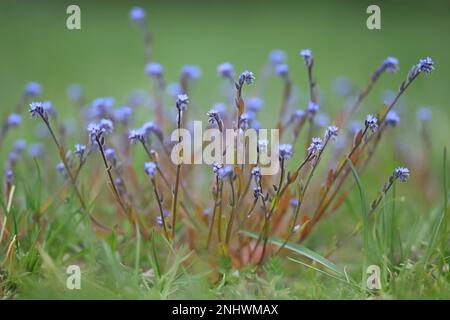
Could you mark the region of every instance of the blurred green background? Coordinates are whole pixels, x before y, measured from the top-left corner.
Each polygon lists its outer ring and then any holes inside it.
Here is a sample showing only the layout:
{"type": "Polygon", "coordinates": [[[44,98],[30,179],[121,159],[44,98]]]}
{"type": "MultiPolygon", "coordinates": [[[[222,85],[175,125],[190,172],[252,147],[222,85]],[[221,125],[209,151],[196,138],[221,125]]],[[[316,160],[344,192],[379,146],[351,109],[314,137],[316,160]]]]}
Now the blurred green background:
{"type": "MultiPolygon", "coordinates": [[[[254,71],[257,81],[271,50],[278,48],[287,52],[293,81],[300,91],[300,97],[297,107],[304,107],[307,100],[307,85],[305,68],[298,54],[301,48],[312,48],[315,58],[315,72],[322,100],[322,111],[335,115],[337,109],[342,107],[344,100],[333,92],[332,83],[336,77],[347,76],[357,88],[361,87],[385,57],[392,55],[400,59],[400,70],[396,75],[384,74],[364,104],[358,118],[363,119],[366,112],[379,112],[384,90],[396,90],[411,66],[427,55],[434,59],[437,71],[428,77],[420,77],[408,91],[402,102],[400,132],[416,130],[415,110],[422,105],[431,106],[434,114],[433,130],[434,158],[440,159],[443,145],[448,139],[450,65],[448,59],[450,44],[447,38],[450,30],[450,7],[446,1],[429,1],[425,4],[418,1],[383,1],[378,3],[381,7],[381,30],[368,30],[366,26],[366,9],[373,1],[165,1],[48,1],[1,0],[0,8],[0,109],[3,116],[12,111],[20,96],[26,83],[32,80],[40,82],[43,88],[42,100],[52,100],[61,115],[75,113],[66,96],[66,87],[73,82],[82,84],[89,101],[100,96],[113,96],[119,105],[125,103],[130,92],[138,88],[148,90],[149,82],[144,72],[144,45],[141,31],[128,20],[129,9],[136,5],[144,7],[147,11],[149,25],[154,37],[154,59],[164,65],[168,82],[177,82],[181,67],[186,63],[199,65],[204,71],[191,96],[200,109],[208,110],[214,102],[224,100],[220,90],[221,79],[216,75],[216,66],[225,61],[233,62],[237,72],[247,69],[254,71]],[[75,3],[81,7],[82,30],[69,31],[66,27],[66,6],[75,3]]],[[[274,77],[264,91],[265,111],[261,115],[263,124],[268,127],[274,124],[282,93],[282,82],[274,77]]],[[[418,138],[417,129],[413,136],[403,135],[405,141],[412,142],[418,138]]],[[[25,118],[26,127],[20,129],[22,133],[32,133],[25,118]]],[[[10,133],[8,140],[16,139],[10,133]]],[[[246,94],[254,90],[248,87],[246,94]]]]}

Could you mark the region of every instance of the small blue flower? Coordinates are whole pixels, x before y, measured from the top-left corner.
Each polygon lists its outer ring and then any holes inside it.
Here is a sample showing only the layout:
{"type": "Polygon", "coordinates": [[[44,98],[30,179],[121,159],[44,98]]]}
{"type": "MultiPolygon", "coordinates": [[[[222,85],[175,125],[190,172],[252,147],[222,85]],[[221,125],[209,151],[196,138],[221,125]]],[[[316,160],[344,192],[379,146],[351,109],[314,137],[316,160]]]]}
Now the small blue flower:
{"type": "Polygon", "coordinates": [[[96,98],[92,103],[92,113],[93,117],[106,117],[113,108],[115,104],[115,102],[114,98],[110,97],[99,97],[101,98],[96,98]]]}
{"type": "Polygon", "coordinates": [[[82,160],[86,150],[86,146],[87,145],[77,144],[74,146],[75,150],[75,154],[78,158],[78,159],[82,160]]]}
{"type": "Polygon", "coordinates": [[[260,180],[262,175],[261,176],[261,171],[260,167],[257,167],[257,166],[252,169],[251,173],[254,178],[257,184],[260,180]]]}
{"type": "Polygon", "coordinates": [[[299,109],[295,110],[292,116],[293,119],[297,121],[299,121],[303,119],[305,115],[305,111],[302,109],[299,109]]]}
{"type": "Polygon", "coordinates": [[[43,107],[45,113],[51,116],[56,117],[57,115],[55,108],[53,107],[53,103],[50,101],[46,101],[42,103],[42,107],[43,107]]]}
{"type": "Polygon", "coordinates": [[[187,107],[189,103],[189,99],[188,95],[184,94],[181,94],[177,96],[176,105],[178,109],[182,111],[186,110],[187,107]]]}
{"type": "Polygon", "coordinates": [[[61,176],[66,177],[67,175],[66,176],[66,171],[64,163],[61,162],[57,164],[56,169],[59,173],[61,176]]]}
{"type": "Polygon", "coordinates": [[[206,115],[208,116],[208,122],[211,124],[218,123],[216,124],[220,123],[221,119],[221,117],[218,111],[214,109],[210,109],[212,110],[208,111],[206,115]]]}
{"type": "Polygon", "coordinates": [[[188,65],[183,66],[181,73],[182,77],[190,78],[190,79],[194,80],[198,80],[200,77],[202,73],[202,72],[201,68],[195,65],[191,65],[187,64],[188,65]]]}
{"type": "Polygon", "coordinates": [[[278,64],[275,68],[275,71],[278,76],[283,77],[283,78],[288,76],[289,72],[289,68],[287,64],[281,63],[282,64],[278,64]]]}
{"type": "Polygon", "coordinates": [[[45,110],[42,102],[32,102],[29,106],[29,112],[32,118],[42,117],[43,119],[48,120],[48,115],[45,110]]]}
{"type": "Polygon", "coordinates": [[[435,69],[434,64],[434,63],[431,57],[427,57],[425,58],[420,60],[417,66],[419,71],[422,72],[423,72],[428,75],[435,69]]]}
{"type": "Polygon", "coordinates": [[[141,128],[142,133],[143,131],[144,136],[148,136],[151,134],[155,134],[161,142],[163,139],[163,133],[159,126],[155,123],[150,121],[151,122],[146,122],[141,128]]]}
{"type": "Polygon", "coordinates": [[[293,148],[291,144],[281,144],[279,147],[279,155],[281,159],[285,160],[289,160],[292,158],[293,154],[293,148]]]}
{"type": "Polygon", "coordinates": [[[81,99],[83,96],[83,88],[81,85],[77,84],[72,84],[68,86],[67,91],[67,95],[69,99],[73,101],[77,101],[81,99]]]}
{"type": "Polygon", "coordinates": [[[250,114],[248,113],[243,113],[240,117],[240,128],[243,130],[247,130],[249,126],[252,119],[250,114]]]}
{"type": "Polygon", "coordinates": [[[327,126],[329,122],[329,116],[325,113],[318,113],[314,118],[314,123],[317,127],[322,128],[327,126]]]}
{"type": "Polygon", "coordinates": [[[162,65],[158,63],[154,63],[154,62],[146,65],[145,70],[148,76],[158,78],[162,77],[164,70],[162,65]]]}
{"type": "Polygon", "coordinates": [[[368,114],[365,121],[365,125],[368,127],[372,130],[372,132],[376,131],[376,130],[378,126],[378,119],[370,114],[368,114]]]}
{"type": "Polygon", "coordinates": [[[144,9],[140,7],[133,7],[130,11],[130,18],[133,22],[140,23],[140,24],[144,22],[146,17],[146,13],[144,9]]]}
{"type": "Polygon", "coordinates": [[[277,66],[279,64],[285,63],[286,59],[286,53],[283,51],[279,49],[274,49],[276,50],[271,51],[269,55],[269,61],[273,66],[277,66]]]}
{"type": "Polygon", "coordinates": [[[226,165],[218,170],[217,175],[219,178],[219,179],[223,180],[229,177],[232,177],[233,173],[233,167],[230,165],[226,165]]]}
{"type": "Polygon", "coordinates": [[[295,208],[299,205],[299,201],[297,199],[293,198],[290,200],[290,206],[295,208]]]}
{"type": "Polygon", "coordinates": [[[314,154],[322,150],[323,146],[323,142],[321,138],[317,137],[313,137],[310,145],[307,150],[309,152],[312,154],[314,154]]]}
{"type": "Polygon", "coordinates": [[[30,155],[31,156],[35,158],[41,157],[43,155],[44,151],[44,149],[42,145],[40,144],[31,144],[28,151],[30,155]]]}
{"type": "Polygon", "coordinates": [[[35,82],[28,82],[25,88],[25,95],[32,97],[35,97],[40,95],[41,93],[41,86],[39,83],[35,82]]]}
{"type": "Polygon", "coordinates": [[[261,98],[256,96],[247,99],[245,104],[248,111],[254,112],[258,112],[264,105],[264,100],[261,98]]]}
{"type": "Polygon", "coordinates": [[[217,72],[220,77],[227,78],[231,78],[231,80],[234,76],[234,68],[232,64],[228,62],[224,62],[217,67],[217,72]]]}
{"type": "Polygon", "coordinates": [[[26,146],[26,141],[22,139],[18,139],[14,144],[14,148],[13,146],[14,153],[15,152],[19,154],[23,152],[25,150],[26,146]]]}
{"type": "Polygon", "coordinates": [[[317,113],[320,108],[320,107],[318,103],[315,103],[311,101],[308,104],[307,111],[308,109],[308,113],[310,116],[314,116],[317,113]]]}
{"type": "Polygon", "coordinates": [[[398,114],[393,110],[390,110],[386,115],[386,120],[385,118],[386,124],[390,125],[395,126],[400,122],[400,118],[398,114]]]}
{"type": "Polygon", "coordinates": [[[8,157],[9,163],[10,161],[11,166],[14,166],[16,163],[18,159],[19,155],[14,151],[10,152],[10,153],[8,157]]]}
{"type": "Polygon", "coordinates": [[[395,170],[394,175],[395,173],[395,178],[399,179],[401,182],[405,182],[408,180],[410,173],[409,169],[402,167],[397,167],[395,170]]]}
{"type": "Polygon", "coordinates": [[[432,113],[430,109],[426,107],[422,107],[417,110],[417,118],[422,122],[427,122],[431,120],[432,118],[432,113]]]}
{"type": "Polygon", "coordinates": [[[7,183],[11,185],[12,183],[13,185],[14,178],[14,174],[12,170],[11,169],[7,169],[5,174],[7,183]]]}
{"type": "Polygon", "coordinates": [[[249,85],[253,83],[255,79],[255,77],[253,73],[247,70],[243,72],[242,72],[239,77],[239,86],[242,87],[245,82],[248,86],[249,85]]]}
{"type": "Polygon", "coordinates": [[[20,125],[22,120],[22,119],[21,115],[13,113],[9,115],[7,121],[7,125],[11,127],[16,127],[20,125]]]}
{"type": "Polygon", "coordinates": [[[339,128],[335,126],[330,126],[326,129],[325,134],[325,140],[330,140],[328,139],[334,140],[337,136],[339,128]]]}
{"type": "Polygon", "coordinates": [[[102,119],[99,122],[100,129],[104,131],[102,132],[107,134],[112,133],[113,129],[113,122],[111,120],[107,119],[102,119]]]}
{"type": "Polygon", "coordinates": [[[215,110],[219,115],[222,118],[226,116],[227,112],[227,106],[223,103],[216,103],[212,106],[211,110],[215,110]]]}
{"type": "Polygon", "coordinates": [[[215,163],[214,162],[212,166],[214,174],[218,175],[219,171],[223,166],[222,164],[215,163]]]}
{"type": "Polygon", "coordinates": [[[300,51],[300,55],[303,59],[304,60],[304,64],[308,67],[310,67],[312,64],[313,60],[312,51],[309,49],[304,49],[300,51]]]}
{"type": "Polygon", "coordinates": [[[105,152],[105,156],[108,161],[113,165],[115,166],[117,163],[117,156],[115,150],[111,148],[109,148],[104,151],[105,152]]]}
{"type": "Polygon", "coordinates": [[[134,129],[130,130],[128,137],[132,144],[134,144],[138,142],[143,142],[145,141],[144,132],[141,128],[137,129],[134,129]]]}
{"type": "Polygon", "coordinates": [[[383,61],[382,66],[382,68],[384,68],[390,73],[395,73],[398,71],[399,65],[399,61],[397,58],[393,57],[388,57],[383,61]]]}
{"type": "Polygon", "coordinates": [[[133,112],[133,110],[132,108],[127,106],[122,106],[124,107],[119,108],[114,111],[114,120],[121,123],[126,124],[131,116],[133,112]]]}
{"type": "Polygon", "coordinates": [[[144,167],[146,174],[150,176],[151,178],[155,178],[156,176],[157,171],[157,167],[156,163],[152,162],[146,162],[144,165],[144,167]]]}

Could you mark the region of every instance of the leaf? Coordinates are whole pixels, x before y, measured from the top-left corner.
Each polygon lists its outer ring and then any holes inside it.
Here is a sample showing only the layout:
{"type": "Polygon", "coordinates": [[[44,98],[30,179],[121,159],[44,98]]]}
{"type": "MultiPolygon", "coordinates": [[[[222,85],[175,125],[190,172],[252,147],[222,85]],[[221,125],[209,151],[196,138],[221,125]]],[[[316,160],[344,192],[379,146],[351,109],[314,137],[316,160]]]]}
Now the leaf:
{"type": "MultiPolygon", "coordinates": [[[[290,242],[285,245],[285,248],[314,261],[330,270],[344,278],[346,278],[346,274],[344,270],[336,265],[332,262],[324,257],[302,245],[290,242]]],[[[280,246],[284,243],[284,240],[277,238],[269,237],[268,241],[272,244],[280,246]]],[[[256,239],[258,238],[258,234],[245,230],[240,232],[250,237],[256,239]]]]}
{"type": "Polygon", "coordinates": [[[367,206],[364,189],[363,190],[362,184],[359,177],[357,171],[349,159],[348,163],[351,169],[359,191],[361,206],[363,225],[363,238],[364,256],[364,260],[362,274],[362,287],[365,288],[367,275],[366,271],[368,263],[369,247],[369,222],[367,206]]]}

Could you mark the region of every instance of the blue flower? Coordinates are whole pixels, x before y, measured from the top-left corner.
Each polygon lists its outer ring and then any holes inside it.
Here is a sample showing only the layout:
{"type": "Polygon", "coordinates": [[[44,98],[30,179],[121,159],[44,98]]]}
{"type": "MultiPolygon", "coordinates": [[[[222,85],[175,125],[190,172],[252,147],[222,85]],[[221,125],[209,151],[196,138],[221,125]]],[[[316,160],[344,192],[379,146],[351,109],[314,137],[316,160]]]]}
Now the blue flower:
{"type": "Polygon", "coordinates": [[[400,118],[398,114],[393,110],[390,110],[386,115],[386,120],[385,118],[386,124],[390,125],[395,126],[400,122],[400,118]]]}
{"type": "Polygon", "coordinates": [[[81,85],[77,84],[71,84],[67,89],[67,95],[69,99],[73,101],[77,101],[81,99],[83,95],[83,88],[81,85]]]}
{"type": "Polygon", "coordinates": [[[308,114],[312,116],[316,114],[320,108],[319,104],[311,101],[308,104],[307,111],[308,109],[308,114]]]}
{"type": "Polygon", "coordinates": [[[309,153],[314,154],[322,150],[323,146],[323,142],[321,138],[317,137],[313,137],[310,145],[307,150],[309,153]]]}
{"type": "Polygon", "coordinates": [[[163,133],[159,126],[155,123],[150,121],[151,122],[146,122],[141,128],[141,130],[144,135],[144,136],[148,136],[153,133],[153,134],[157,136],[160,141],[164,140],[163,139],[163,133]]]}
{"type": "Polygon", "coordinates": [[[287,77],[289,73],[289,68],[287,64],[281,63],[283,64],[278,64],[275,68],[276,74],[280,76],[281,77],[287,77]]]}
{"type": "Polygon", "coordinates": [[[64,163],[61,162],[57,164],[56,169],[59,173],[61,176],[66,177],[67,175],[66,176],[66,171],[64,163]]]}
{"type": "Polygon", "coordinates": [[[202,73],[201,68],[195,65],[191,65],[187,64],[188,65],[183,66],[181,73],[182,77],[191,78],[189,79],[197,80],[199,79],[202,73]]]}
{"type": "Polygon", "coordinates": [[[254,82],[255,78],[253,73],[247,70],[243,72],[242,72],[239,77],[239,86],[242,87],[245,82],[248,85],[252,84],[254,82]]]}
{"type": "Polygon", "coordinates": [[[300,52],[300,56],[303,58],[304,62],[304,64],[308,67],[310,67],[312,64],[313,60],[312,51],[309,49],[302,49],[300,52]]]}
{"type": "Polygon", "coordinates": [[[144,167],[146,174],[150,176],[151,178],[155,178],[156,176],[157,171],[157,167],[156,163],[152,162],[146,162],[144,165],[144,167]]]}
{"type": "Polygon", "coordinates": [[[276,49],[269,53],[269,59],[270,63],[274,66],[276,66],[285,62],[286,60],[286,54],[284,51],[277,49],[276,49]]]}
{"type": "Polygon", "coordinates": [[[419,71],[422,72],[423,72],[428,75],[429,74],[435,69],[434,64],[434,63],[431,57],[427,57],[425,58],[420,60],[417,66],[419,71]]]}
{"type": "Polygon", "coordinates": [[[19,154],[25,150],[26,146],[26,141],[22,139],[18,139],[14,144],[14,148],[13,146],[14,153],[15,152],[19,154]]]}
{"type": "Polygon", "coordinates": [[[293,154],[293,149],[292,145],[288,144],[281,144],[279,147],[279,155],[281,159],[285,160],[289,160],[292,158],[293,154]]]}
{"type": "Polygon", "coordinates": [[[214,174],[218,175],[219,171],[223,166],[222,164],[215,163],[214,162],[212,166],[214,174]]]}
{"type": "Polygon", "coordinates": [[[368,114],[365,121],[365,125],[371,129],[373,133],[377,128],[378,126],[378,119],[370,114],[368,114]]]}
{"type": "Polygon", "coordinates": [[[314,124],[318,127],[322,128],[327,126],[329,122],[329,116],[325,113],[318,113],[314,118],[314,124]]]}
{"type": "Polygon", "coordinates": [[[231,78],[231,80],[234,76],[234,68],[232,64],[228,62],[224,62],[217,67],[217,72],[220,77],[227,78],[231,78]]]}
{"type": "Polygon", "coordinates": [[[426,107],[422,107],[417,110],[417,118],[422,122],[427,122],[431,120],[432,118],[432,113],[430,109],[426,107]]]}
{"type": "Polygon", "coordinates": [[[124,107],[119,108],[114,111],[114,120],[121,123],[127,123],[133,112],[133,110],[132,108],[127,106],[122,106],[124,107]]]}
{"type": "Polygon", "coordinates": [[[75,150],[75,154],[78,158],[78,159],[82,160],[86,150],[86,146],[87,145],[77,144],[74,146],[75,150]]]}
{"type": "Polygon", "coordinates": [[[112,110],[114,106],[115,102],[114,98],[110,97],[99,97],[101,98],[96,98],[92,103],[92,113],[93,117],[104,117],[108,116],[110,110],[112,110]]]}
{"type": "Polygon", "coordinates": [[[154,62],[146,65],[145,70],[148,76],[158,78],[162,77],[164,70],[162,65],[158,63],[154,63],[154,62]]]}
{"type": "Polygon", "coordinates": [[[397,167],[395,170],[394,175],[395,173],[395,178],[398,179],[402,182],[406,182],[409,177],[410,173],[409,169],[402,167],[397,167]]]}
{"type": "Polygon", "coordinates": [[[144,142],[144,131],[140,128],[138,129],[134,129],[130,130],[128,137],[132,144],[134,144],[138,142],[138,141],[143,142],[144,142]]]}
{"type": "Polygon", "coordinates": [[[382,66],[382,68],[384,68],[390,73],[394,73],[398,71],[399,65],[399,61],[397,58],[393,57],[388,57],[383,61],[382,66]]]}
{"type": "Polygon", "coordinates": [[[11,127],[16,127],[20,125],[22,120],[22,119],[21,115],[13,113],[9,115],[7,121],[7,125],[11,127]]]}
{"type": "Polygon", "coordinates": [[[113,122],[111,120],[107,119],[101,119],[98,124],[103,132],[107,134],[112,133],[113,129],[113,122]]]}
{"type": "Polygon", "coordinates": [[[25,88],[25,95],[32,97],[35,97],[40,95],[41,93],[41,86],[39,83],[35,82],[28,82],[25,88]]]}
{"type": "Polygon", "coordinates": [[[113,165],[115,166],[117,162],[117,158],[115,150],[111,148],[109,148],[104,151],[105,152],[105,156],[108,161],[113,165]]]}
{"type": "Polygon", "coordinates": [[[330,140],[328,139],[334,140],[337,136],[339,128],[335,126],[330,126],[326,129],[325,134],[325,140],[330,140]]]}
{"type": "Polygon", "coordinates": [[[231,165],[227,165],[222,167],[217,171],[217,176],[222,180],[226,179],[227,177],[231,177],[233,173],[233,168],[231,165]]]}
{"type": "Polygon", "coordinates": [[[47,120],[48,118],[48,116],[45,110],[42,102],[32,102],[29,106],[29,112],[32,118],[42,117],[43,119],[47,120]]]}
{"type": "Polygon", "coordinates": [[[208,111],[206,115],[208,116],[208,122],[211,124],[217,123],[217,124],[221,121],[221,117],[218,111],[213,108],[209,111],[208,111]]]}
{"type": "Polygon", "coordinates": [[[35,158],[40,157],[43,155],[44,150],[42,145],[40,144],[31,144],[28,151],[30,155],[31,156],[35,158]]]}
{"type": "Polygon", "coordinates": [[[302,109],[298,109],[296,110],[295,110],[292,116],[293,119],[298,121],[302,120],[305,115],[305,111],[302,109]]]}
{"type": "Polygon", "coordinates": [[[138,23],[142,23],[145,21],[146,13],[144,9],[140,7],[133,7],[130,11],[130,19],[134,22],[138,23]]]}
{"type": "Polygon", "coordinates": [[[251,120],[251,115],[248,113],[243,113],[240,117],[240,127],[243,131],[244,130],[248,129],[249,126],[252,119],[251,120]]]}
{"type": "Polygon", "coordinates": [[[9,170],[6,170],[6,175],[5,173],[7,183],[10,184],[12,184],[14,179],[14,174],[12,170],[11,169],[7,169],[9,170]]]}
{"type": "Polygon", "coordinates": [[[182,111],[186,110],[187,107],[189,103],[189,99],[188,95],[184,94],[181,94],[177,96],[176,105],[178,109],[182,111]]]}
{"type": "Polygon", "coordinates": [[[247,99],[245,104],[248,111],[254,112],[258,112],[264,105],[264,101],[262,98],[255,96],[257,97],[252,97],[247,99]]]}

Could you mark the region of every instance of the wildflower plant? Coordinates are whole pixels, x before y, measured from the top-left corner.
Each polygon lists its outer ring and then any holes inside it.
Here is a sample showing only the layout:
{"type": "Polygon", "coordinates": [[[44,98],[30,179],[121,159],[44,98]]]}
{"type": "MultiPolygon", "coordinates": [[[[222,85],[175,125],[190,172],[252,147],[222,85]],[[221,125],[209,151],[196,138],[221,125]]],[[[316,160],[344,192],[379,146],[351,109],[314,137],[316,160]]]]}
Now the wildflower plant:
{"type": "MultiPolygon", "coordinates": [[[[128,268],[134,262],[134,275],[139,275],[137,283],[154,288],[168,280],[161,274],[160,249],[175,255],[186,248],[193,254],[179,263],[185,268],[196,258],[206,260],[221,277],[220,282],[228,286],[228,275],[222,268],[245,270],[251,267],[261,273],[268,272],[273,262],[294,252],[309,261],[315,261],[319,266],[306,265],[327,274],[331,270],[332,277],[355,287],[355,282],[343,271],[327,259],[345,240],[334,246],[326,258],[302,246],[315,244],[307,241],[318,234],[318,226],[336,213],[335,219],[345,219],[337,214],[344,204],[353,212],[352,195],[358,191],[363,195],[359,177],[368,171],[378,149],[386,146],[380,141],[393,130],[401,130],[404,113],[396,107],[400,98],[421,75],[429,76],[436,68],[431,57],[422,58],[406,74],[392,100],[381,108],[361,116],[357,111],[365,108],[365,99],[385,73],[399,73],[399,59],[390,56],[381,61],[371,74],[368,81],[355,95],[355,100],[334,118],[327,101],[320,96],[316,78],[316,59],[311,49],[301,49],[296,58],[301,68],[292,63],[288,65],[286,53],[278,49],[271,52],[267,62],[269,73],[259,75],[247,70],[237,74],[232,62],[223,62],[214,70],[203,70],[197,65],[185,64],[172,86],[169,72],[153,58],[152,37],[147,21],[148,15],[144,8],[134,7],[129,11],[129,19],[144,34],[145,60],[142,67],[152,84],[148,101],[143,103],[147,108],[139,110],[135,103],[117,104],[113,97],[99,97],[86,104],[82,93],[69,95],[84,106],[79,119],[85,129],[81,135],[67,137],[63,110],[49,102],[28,101],[42,95],[41,86],[33,81],[27,84],[20,104],[29,103],[28,112],[31,118],[43,124],[57,150],[57,162],[52,165],[52,171],[64,185],[56,197],[52,196],[46,206],[36,205],[39,217],[45,215],[45,209],[68,194],[64,188],[69,186],[77,200],[77,212],[89,217],[96,237],[104,239],[105,245],[115,249],[109,255],[116,259],[124,248],[135,242],[134,258],[124,254],[119,266],[128,268]],[[202,72],[216,74],[232,91],[232,109],[229,101],[208,106],[209,111],[202,114],[205,128],[218,129],[221,148],[213,154],[218,161],[208,164],[207,172],[183,160],[196,157],[177,147],[186,141],[183,133],[194,131],[192,123],[197,102],[194,83],[201,80],[202,72]],[[254,143],[249,139],[243,142],[257,157],[257,163],[226,163],[228,152],[237,160],[238,146],[224,147],[227,129],[234,131],[234,139],[255,129],[256,134],[254,143]],[[264,103],[255,85],[266,76],[282,83],[282,90],[276,107],[264,103]],[[280,141],[270,141],[262,135],[263,122],[258,116],[267,112],[273,118],[280,141]],[[261,160],[271,150],[276,150],[279,170],[272,175],[264,175],[264,165],[261,160]],[[301,74],[305,83],[305,99],[295,103],[295,73],[301,74]],[[143,273],[141,263],[150,251],[152,271],[156,273],[152,281],[141,280],[152,273],[143,273]],[[105,181],[111,191],[107,194],[100,192],[101,181],[105,181]],[[348,179],[353,174],[355,181],[348,179]]],[[[47,159],[53,159],[42,137],[44,146],[19,140],[8,151],[4,174],[6,204],[16,191],[17,165],[27,148],[36,163],[36,172],[41,177],[40,166],[47,165],[47,159]]],[[[391,192],[402,192],[403,184],[416,177],[417,164],[405,161],[408,167],[398,167],[387,173],[377,168],[377,174],[388,178],[365,212],[367,219],[373,219],[386,208],[385,202],[391,192]]],[[[20,107],[7,114],[0,130],[0,149],[9,130],[21,126],[24,121],[20,107]]],[[[430,109],[419,109],[417,117],[424,131],[432,119],[430,109]]],[[[5,224],[3,228],[12,234],[11,226],[5,224]]],[[[81,251],[78,243],[70,249],[81,251]]],[[[405,153],[403,144],[396,151],[405,153]]],[[[205,143],[203,139],[199,144],[202,151],[205,143]]],[[[21,229],[25,220],[17,223],[21,229]]],[[[389,267],[396,268],[392,260],[389,267]]],[[[366,200],[361,200],[364,209],[366,200]]]]}

